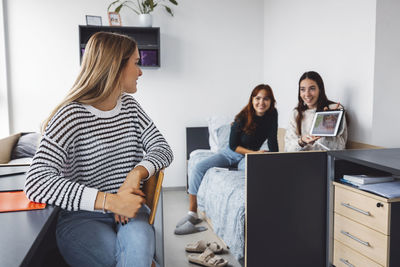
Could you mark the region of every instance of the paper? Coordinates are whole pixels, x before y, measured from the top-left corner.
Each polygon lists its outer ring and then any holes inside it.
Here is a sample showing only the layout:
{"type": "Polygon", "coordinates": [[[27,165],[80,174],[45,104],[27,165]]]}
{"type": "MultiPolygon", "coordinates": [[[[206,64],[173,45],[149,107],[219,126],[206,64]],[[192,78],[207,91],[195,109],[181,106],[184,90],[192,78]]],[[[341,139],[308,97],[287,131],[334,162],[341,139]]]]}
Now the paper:
{"type": "Polygon", "coordinates": [[[396,198],[400,197],[400,181],[395,181],[393,182],[380,183],[372,184],[361,185],[360,184],[359,189],[377,194],[390,199],[391,198],[396,198]]]}

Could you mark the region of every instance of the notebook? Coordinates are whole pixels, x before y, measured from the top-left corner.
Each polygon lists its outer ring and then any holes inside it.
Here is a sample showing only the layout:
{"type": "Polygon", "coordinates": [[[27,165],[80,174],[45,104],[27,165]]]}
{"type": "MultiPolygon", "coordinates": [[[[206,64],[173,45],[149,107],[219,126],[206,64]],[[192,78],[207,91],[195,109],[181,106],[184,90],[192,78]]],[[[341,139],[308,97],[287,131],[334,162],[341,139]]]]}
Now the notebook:
{"type": "Polygon", "coordinates": [[[143,186],[143,192],[145,193],[146,197],[145,196],[147,206],[150,208],[149,224],[153,225],[154,221],[156,212],[159,198],[161,191],[164,174],[163,170],[161,170],[147,180],[143,186]]]}
{"type": "Polygon", "coordinates": [[[31,210],[44,209],[46,206],[46,204],[33,202],[28,199],[23,191],[16,191],[12,192],[0,192],[0,212],[22,211],[27,210],[31,210]]]}
{"type": "Polygon", "coordinates": [[[355,183],[356,185],[367,184],[380,183],[392,181],[394,180],[394,177],[392,176],[379,176],[361,175],[343,175],[343,179],[351,183],[355,183]]]}

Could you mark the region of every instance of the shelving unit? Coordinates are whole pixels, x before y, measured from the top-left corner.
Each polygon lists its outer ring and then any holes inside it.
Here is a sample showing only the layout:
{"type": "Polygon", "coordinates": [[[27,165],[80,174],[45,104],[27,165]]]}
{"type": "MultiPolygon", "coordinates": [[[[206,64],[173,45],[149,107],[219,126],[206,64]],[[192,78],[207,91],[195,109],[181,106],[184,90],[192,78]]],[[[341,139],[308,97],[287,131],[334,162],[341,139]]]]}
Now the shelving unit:
{"type": "Polygon", "coordinates": [[[101,31],[108,32],[112,32],[126,35],[131,37],[137,42],[140,56],[142,60],[138,63],[143,67],[160,67],[160,28],[156,27],[133,27],[99,26],[87,26],[79,25],[79,50],[80,62],[81,60],[87,43],[90,37],[94,34],[101,31]]]}

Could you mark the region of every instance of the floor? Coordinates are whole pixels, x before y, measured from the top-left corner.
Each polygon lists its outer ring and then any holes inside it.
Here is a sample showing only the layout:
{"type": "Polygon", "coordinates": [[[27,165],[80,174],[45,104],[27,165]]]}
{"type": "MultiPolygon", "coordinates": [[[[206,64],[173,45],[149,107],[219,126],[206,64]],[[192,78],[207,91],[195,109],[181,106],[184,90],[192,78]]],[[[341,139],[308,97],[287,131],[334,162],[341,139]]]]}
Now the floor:
{"type": "MultiPolygon", "coordinates": [[[[198,267],[199,265],[189,263],[186,256],[190,254],[185,251],[185,245],[199,240],[216,241],[221,244],[223,244],[217,235],[212,231],[210,226],[204,221],[199,224],[199,226],[204,226],[208,228],[208,230],[203,232],[186,235],[175,235],[174,232],[175,226],[178,220],[187,214],[189,199],[188,201],[188,196],[183,188],[180,190],[164,190],[163,201],[164,209],[164,243],[165,263],[165,267],[179,267],[194,266],[198,267]]],[[[243,266],[228,252],[230,251],[225,249],[225,253],[220,255],[229,262],[227,266],[238,267],[243,266]]]]}

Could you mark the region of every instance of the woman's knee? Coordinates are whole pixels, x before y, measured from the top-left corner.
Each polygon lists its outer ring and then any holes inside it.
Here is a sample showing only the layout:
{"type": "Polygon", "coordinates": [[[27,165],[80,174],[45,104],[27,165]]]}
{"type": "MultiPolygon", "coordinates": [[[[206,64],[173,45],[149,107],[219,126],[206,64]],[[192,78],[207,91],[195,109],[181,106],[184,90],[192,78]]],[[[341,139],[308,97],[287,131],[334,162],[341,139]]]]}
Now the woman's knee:
{"type": "Polygon", "coordinates": [[[135,218],[130,220],[127,224],[123,226],[119,226],[117,236],[117,257],[118,261],[129,263],[136,263],[139,267],[140,263],[144,263],[151,262],[154,256],[155,250],[155,236],[154,229],[148,222],[148,215],[143,213],[139,213],[135,218]]]}
{"type": "Polygon", "coordinates": [[[76,233],[71,233],[69,234],[65,233],[61,235],[59,231],[56,235],[56,240],[60,253],[63,257],[66,262],[71,266],[114,266],[116,262],[115,259],[115,247],[114,242],[109,242],[101,244],[94,244],[85,240],[81,235],[77,236],[76,233]]]}

